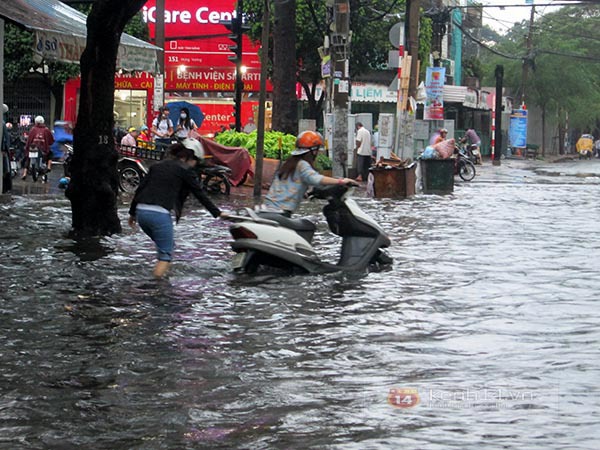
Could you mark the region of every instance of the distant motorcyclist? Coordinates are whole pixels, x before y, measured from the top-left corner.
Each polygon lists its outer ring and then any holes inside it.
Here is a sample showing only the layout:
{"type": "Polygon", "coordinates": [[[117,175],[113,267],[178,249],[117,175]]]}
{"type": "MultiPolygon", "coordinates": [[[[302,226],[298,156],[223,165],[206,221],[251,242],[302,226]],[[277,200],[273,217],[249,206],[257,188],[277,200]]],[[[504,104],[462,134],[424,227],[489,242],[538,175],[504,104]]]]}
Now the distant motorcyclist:
{"type": "Polygon", "coordinates": [[[576,150],[579,154],[579,158],[586,157],[591,157],[593,151],[594,139],[593,135],[584,132],[578,140],[576,144],[576,150]]]}
{"type": "Polygon", "coordinates": [[[42,154],[43,161],[47,164],[47,170],[50,171],[52,162],[52,153],[50,147],[54,142],[54,137],[52,133],[45,125],[44,117],[40,116],[36,116],[34,120],[35,126],[30,130],[25,148],[25,161],[22,179],[25,180],[27,176],[27,169],[29,162],[29,151],[34,148],[37,148],[42,154]]]}
{"type": "Polygon", "coordinates": [[[476,164],[481,162],[481,154],[480,149],[481,143],[481,139],[478,135],[474,129],[471,128],[466,131],[464,137],[459,141],[462,143],[467,143],[472,153],[476,160],[476,164]]]}

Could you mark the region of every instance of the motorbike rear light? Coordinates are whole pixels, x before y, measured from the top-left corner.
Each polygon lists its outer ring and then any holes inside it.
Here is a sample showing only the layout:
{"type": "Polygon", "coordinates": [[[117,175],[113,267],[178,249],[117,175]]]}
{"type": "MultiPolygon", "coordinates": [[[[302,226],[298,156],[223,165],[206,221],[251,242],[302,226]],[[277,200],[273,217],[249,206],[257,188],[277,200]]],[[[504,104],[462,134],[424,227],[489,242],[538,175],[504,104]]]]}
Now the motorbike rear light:
{"type": "Polygon", "coordinates": [[[242,227],[235,227],[237,228],[232,228],[230,231],[234,239],[257,239],[257,238],[256,234],[246,228],[242,227]]]}

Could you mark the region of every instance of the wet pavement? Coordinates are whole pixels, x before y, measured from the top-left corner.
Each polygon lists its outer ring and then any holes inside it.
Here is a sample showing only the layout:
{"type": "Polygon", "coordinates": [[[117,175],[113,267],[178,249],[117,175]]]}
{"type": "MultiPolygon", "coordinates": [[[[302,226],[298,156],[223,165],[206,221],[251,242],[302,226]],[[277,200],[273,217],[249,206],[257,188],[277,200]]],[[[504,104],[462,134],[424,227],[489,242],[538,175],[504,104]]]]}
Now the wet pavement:
{"type": "MultiPolygon", "coordinates": [[[[390,270],[362,275],[281,276],[272,272],[250,277],[231,273],[228,227],[192,202],[176,230],[176,260],[169,278],[158,283],[149,277],[155,253],[147,236],[127,229],[119,236],[80,243],[67,238],[71,206],[52,181],[46,186],[19,186],[26,194],[0,197],[0,312],[3,326],[0,330],[0,447],[14,449],[79,448],[200,449],[449,449],[596,449],[600,440],[600,349],[599,273],[595,256],[600,250],[600,237],[592,231],[599,220],[600,166],[597,160],[552,162],[503,160],[501,166],[477,166],[478,176],[470,183],[457,180],[453,195],[418,195],[406,200],[368,199],[361,190],[357,202],[391,234],[394,265],[390,270]],[[45,195],[30,195],[38,188],[45,195]]],[[[327,233],[318,203],[305,203],[300,212],[320,223],[315,245],[326,259],[335,260],[340,240],[327,233]]],[[[232,210],[251,204],[246,187],[226,199],[214,198],[221,207],[232,210]]],[[[125,227],[126,197],[118,212],[125,227]]]]}

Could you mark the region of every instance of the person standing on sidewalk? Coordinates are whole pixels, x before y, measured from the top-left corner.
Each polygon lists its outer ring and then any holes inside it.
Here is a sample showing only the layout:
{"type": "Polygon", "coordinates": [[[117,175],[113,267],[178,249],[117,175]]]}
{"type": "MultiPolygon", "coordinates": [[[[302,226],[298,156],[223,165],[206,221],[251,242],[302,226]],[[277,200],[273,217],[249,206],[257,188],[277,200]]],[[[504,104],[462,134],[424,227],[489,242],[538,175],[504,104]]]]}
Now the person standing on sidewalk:
{"type": "Polygon", "coordinates": [[[355,181],[367,181],[372,160],[371,139],[371,133],[365,128],[361,122],[356,122],[356,133],[355,150],[357,154],[357,167],[358,175],[355,181]]]}
{"type": "Polygon", "coordinates": [[[2,127],[2,140],[0,145],[2,162],[0,172],[1,177],[2,175],[1,188],[1,192],[4,193],[9,192],[12,188],[12,180],[9,154],[10,144],[10,138],[8,129],[6,125],[6,121],[4,116],[8,113],[8,106],[3,103],[3,112],[1,125],[2,127]]]}
{"type": "Polygon", "coordinates": [[[172,120],[169,117],[169,107],[165,106],[159,108],[159,115],[153,120],[151,130],[153,136],[157,145],[157,149],[166,149],[166,147],[170,145],[174,129],[172,120]]]}

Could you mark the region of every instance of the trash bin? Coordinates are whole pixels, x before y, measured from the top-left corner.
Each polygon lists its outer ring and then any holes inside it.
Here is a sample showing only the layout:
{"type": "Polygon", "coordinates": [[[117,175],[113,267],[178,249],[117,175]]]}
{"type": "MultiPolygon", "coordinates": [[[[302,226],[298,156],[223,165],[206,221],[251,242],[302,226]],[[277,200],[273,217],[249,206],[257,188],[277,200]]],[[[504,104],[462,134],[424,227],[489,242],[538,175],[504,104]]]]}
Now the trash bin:
{"type": "Polygon", "coordinates": [[[383,167],[372,167],[370,170],[374,177],[374,182],[373,189],[375,198],[390,198],[401,199],[409,197],[415,194],[416,170],[416,164],[414,163],[406,167],[395,167],[391,166],[383,167]]]}
{"type": "Polygon", "coordinates": [[[420,160],[423,189],[423,194],[440,194],[440,195],[452,193],[454,188],[454,167],[455,161],[453,157],[448,159],[424,159],[420,160]]]}

